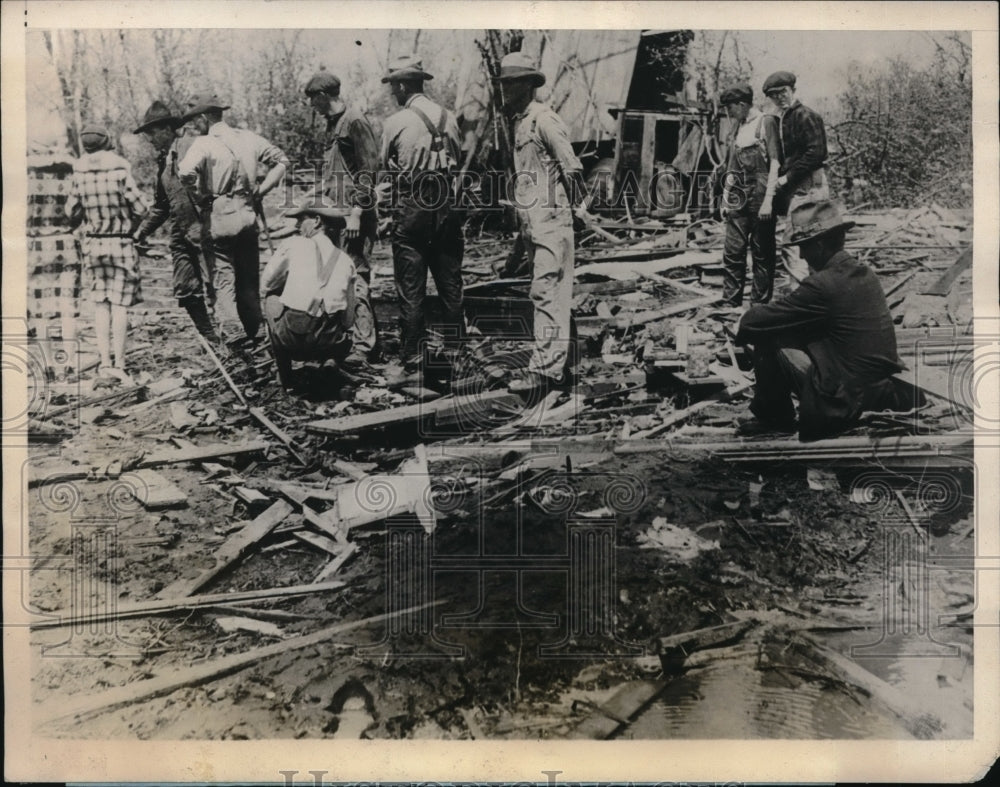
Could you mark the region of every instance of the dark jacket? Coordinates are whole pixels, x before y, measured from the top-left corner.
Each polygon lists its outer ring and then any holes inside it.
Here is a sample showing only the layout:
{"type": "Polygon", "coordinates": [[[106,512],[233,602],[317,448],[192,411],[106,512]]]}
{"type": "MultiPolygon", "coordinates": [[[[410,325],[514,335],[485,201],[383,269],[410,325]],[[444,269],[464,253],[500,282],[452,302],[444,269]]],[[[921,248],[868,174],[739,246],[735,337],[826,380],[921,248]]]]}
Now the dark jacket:
{"type": "Polygon", "coordinates": [[[741,319],[736,343],[762,346],[793,347],[806,351],[814,364],[810,389],[800,395],[800,434],[807,438],[832,432],[850,422],[864,409],[891,407],[892,386],[885,381],[903,368],[898,356],[892,319],[880,282],[875,274],[845,251],[840,251],[831,258],[824,269],[807,277],[794,292],[774,303],[752,306],[741,319]]]}
{"type": "Polygon", "coordinates": [[[178,160],[190,144],[190,138],[179,140],[157,158],[158,169],[155,187],[154,204],[136,233],[138,239],[145,240],[169,218],[173,221],[173,232],[183,235],[190,233],[192,237],[200,236],[200,222],[189,194],[177,175],[178,160]]]}
{"type": "Polygon", "coordinates": [[[782,189],[790,194],[809,174],[823,166],[828,154],[824,123],[819,114],[797,101],[782,114],[780,122],[780,133],[782,148],[782,162],[778,173],[787,177],[787,183],[782,189]]]}

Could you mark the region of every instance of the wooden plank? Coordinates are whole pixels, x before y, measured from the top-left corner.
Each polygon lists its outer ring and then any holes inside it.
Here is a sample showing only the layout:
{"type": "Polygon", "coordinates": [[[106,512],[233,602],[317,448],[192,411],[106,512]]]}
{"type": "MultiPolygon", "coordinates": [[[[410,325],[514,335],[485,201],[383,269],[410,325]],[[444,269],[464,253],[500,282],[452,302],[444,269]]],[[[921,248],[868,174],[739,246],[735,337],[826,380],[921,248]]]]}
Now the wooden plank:
{"type": "Polygon", "coordinates": [[[695,651],[733,643],[739,639],[758,622],[752,619],[747,619],[712,627],[705,628],[660,638],[658,645],[658,653],[665,671],[671,671],[680,668],[689,654],[695,651]]]}
{"type": "Polygon", "coordinates": [[[637,681],[627,683],[605,703],[589,717],[583,720],[567,737],[571,739],[585,739],[600,740],[607,739],[650,703],[667,687],[669,681],[661,680],[637,681]]]}
{"type": "Polygon", "coordinates": [[[640,312],[631,312],[625,315],[619,314],[614,323],[616,329],[622,330],[656,321],[680,313],[704,306],[719,300],[719,296],[713,294],[675,304],[661,309],[656,309],[640,312]]]}
{"type": "Polygon", "coordinates": [[[139,385],[122,389],[105,394],[89,397],[81,400],[73,404],[63,406],[46,411],[42,413],[38,416],[38,420],[42,421],[84,408],[85,407],[119,398],[121,397],[135,395],[141,391],[145,390],[146,386],[139,385]]]}
{"type": "Polygon", "coordinates": [[[303,635],[245,652],[222,657],[206,663],[177,669],[151,679],[134,681],[97,694],[76,699],[63,697],[52,704],[57,707],[39,709],[38,717],[43,725],[62,719],[82,720],[96,714],[168,694],[178,689],[202,684],[241,670],[262,660],[308,647],[328,645],[330,641],[349,631],[384,621],[396,616],[406,616],[444,602],[436,601],[402,610],[337,624],[307,635],[303,635]]]}
{"type": "Polygon", "coordinates": [[[158,595],[175,598],[189,596],[210,582],[243,556],[249,549],[278,525],[293,511],[292,506],[283,499],[271,505],[268,509],[227,540],[214,556],[216,563],[214,567],[203,572],[192,580],[180,579],[163,589],[158,595]]]}
{"type": "Polygon", "coordinates": [[[323,567],[313,582],[322,583],[328,582],[331,577],[337,573],[340,569],[358,550],[358,546],[353,543],[343,546],[340,554],[323,567]]]}
{"type": "Polygon", "coordinates": [[[923,706],[914,692],[906,692],[882,680],[855,662],[829,648],[806,634],[798,632],[792,642],[801,655],[830,671],[846,683],[857,686],[866,692],[877,704],[897,718],[915,738],[925,740],[937,738],[945,726],[932,708],[923,706]]]}
{"type": "Polygon", "coordinates": [[[957,278],[972,264],[972,247],[968,246],[961,254],[958,258],[944,274],[932,285],[928,288],[924,290],[922,294],[937,295],[944,296],[948,295],[957,278]]]}
{"type": "MultiPolygon", "coordinates": [[[[260,452],[271,446],[267,441],[253,441],[235,446],[218,444],[189,449],[154,454],[141,460],[137,465],[137,469],[156,467],[164,465],[192,462],[227,456],[240,456],[260,452]]],[[[48,476],[29,478],[29,488],[48,483],[55,483],[87,479],[90,473],[85,470],[52,471],[48,476]]]]}
{"type": "Polygon", "coordinates": [[[131,473],[140,480],[135,493],[136,499],[147,509],[153,510],[184,505],[187,503],[187,496],[183,491],[162,475],[151,469],[141,469],[131,473]]]}
{"type": "Polygon", "coordinates": [[[463,411],[470,412],[481,410],[483,406],[511,398],[507,391],[489,391],[484,393],[457,397],[447,396],[434,401],[357,415],[321,420],[308,423],[304,427],[309,431],[322,434],[344,435],[389,425],[396,425],[417,420],[431,416],[444,416],[463,411]]]}
{"type": "Polygon", "coordinates": [[[301,541],[317,548],[335,557],[339,557],[345,547],[338,543],[331,538],[323,535],[301,530],[293,532],[294,537],[301,541]]]}
{"type": "Polygon", "coordinates": [[[712,405],[729,398],[753,385],[753,380],[744,380],[742,383],[722,391],[715,395],[674,413],[657,426],[635,433],[631,439],[644,439],[659,434],[680,422],[685,420],[693,414],[712,405]]]}
{"type": "Polygon", "coordinates": [[[258,590],[203,595],[180,599],[156,600],[119,604],[106,612],[90,614],[67,611],[47,613],[51,618],[30,623],[31,629],[41,629],[94,624],[131,618],[185,612],[196,609],[238,604],[253,601],[270,600],[337,590],[345,587],[345,583],[337,581],[326,582],[258,590]]]}

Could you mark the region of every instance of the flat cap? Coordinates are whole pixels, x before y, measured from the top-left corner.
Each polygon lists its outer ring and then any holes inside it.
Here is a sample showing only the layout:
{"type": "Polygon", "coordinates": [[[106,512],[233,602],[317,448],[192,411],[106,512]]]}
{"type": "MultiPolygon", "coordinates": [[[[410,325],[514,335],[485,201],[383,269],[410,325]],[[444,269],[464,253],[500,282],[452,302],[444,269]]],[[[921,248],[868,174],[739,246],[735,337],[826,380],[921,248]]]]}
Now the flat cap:
{"type": "Polygon", "coordinates": [[[323,92],[332,95],[338,95],[340,90],[341,83],[338,77],[327,71],[321,66],[319,70],[313,75],[305,85],[304,92],[308,95],[315,93],[323,92]]]}
{"type": "Polygon", "coordinates": [[[738,103],[753,104],[753,93],[752,88],[746,85],[740,85],[731,87],[722,92],[719,99],[720,106],[726,106],[738,103]]]}
{"type": "Polygon", "coordinates": [[[777,71],[768,76],[763,85],[763,91],[765,95],[770,91],[777,88],[786,87],[790,87],[794,88],[796,84],[796,76],[792,73],[788,71],[777,71]]]}

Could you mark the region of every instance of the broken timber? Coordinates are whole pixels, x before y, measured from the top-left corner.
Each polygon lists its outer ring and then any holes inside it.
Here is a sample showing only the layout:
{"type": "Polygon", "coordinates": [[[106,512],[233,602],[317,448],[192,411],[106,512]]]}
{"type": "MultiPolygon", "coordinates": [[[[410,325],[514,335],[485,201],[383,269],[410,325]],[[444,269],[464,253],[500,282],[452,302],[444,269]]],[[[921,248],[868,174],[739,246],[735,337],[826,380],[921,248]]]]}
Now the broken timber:
{"type": "Polygon", "coordinates": [[[607,739],[622,727],[651,702],[667,687],[669,681],[661,680],[652,681],[635,681],[626,684],[605,703],[597,707],[592,715],[582,721],[567,737],[571,739],[607,739]]]}
{"type": "MultiPolygon", "coordinates": [[[[143,459],[135,466],[140,469],[187,462],[194,462],[226,456],[244,455],[260,452],[271,446],[267,441],[253,441],[234,446],[218,444],[156,454],[143,459]]],[[[84,480],[90,476],[86,470],[68,470],[66,471],[56,471],[43,478],[38,477],[30,478],[28,484],[30,488],[44,484],[84,480]]]]}
{"type": "Polygon", "coordinates": [[[682,666],[688,655],[696,651],[728,644],[737,641],[751,628],[757,624],[753,618],[661,638],[658,644],[658,653],[665,671],[673,671],[682,666]]]}
{"type": "Polygon", "coordinates": [[[39,722],[46,724],[62,719],[72,718],[79,720],[110,710],[168,694],[180,688],[199,685],[243,669],[264,659],[309,647],[328,645],[332,640],[345,632],[383,621],[396,616],[403,618],[416,612],[441,603],[437,601],[359,620],[340,623],[307,635],[303,635],[246,652],[222,657],[208,663],[182,668],[155,678],[136,681],[76,700],[60,700],[60,707],[39,722]]]}
{"type": "Polygon", "coordinates": [[[268,509],[249,523],[225,543],[215,554],[216,566],[205,571],[192,580],[180,579],[160,591],[160,595],[177,598],[191,595],[214,579],[240,558],[253,546],[285,519],[293,510],[291,505],[284,500],[280,500],[271,505],[268,509]]]}
{"type": "Polygon", "coordinates": [[[340,580],[276,588],[228,593],[209,594],[180,599],[155,600],[116,605],[105,612],[85,613],[51,612],[52,618],[30,623],[31,629],[41,629],[89,625],[138,617],[169,614],[201,608],[213,608],[255,601],[268,600],[342,589],[346,584],[340,580]]]}
{"type": "Polygon", "coordinates": [[[199,332],[194,333],[201,344],[221,373],[223,377],[242,405],[252,417],[269,431],[279,440],[298,463],[302,465],[309,464],[293,439],[272,421],[261,408],[250,405],[246,398],[235,383],[206,339],[199,332]]]}
{"type": "Polygon", "coordinates": [[[436,419],[460,418],[464,415],[471,419],[477,414],[484,414],[484,409],[495,406],[506,405],[518,405],[521,401],[520,397],[505,391],[488,391],[479,394],[455,397],[446,396],[434,401],[368,413],[315,421],[305,424],[307,431],[320,434],[339,435],[352,435],[359,432],[380,427],[418,421],[430,416],[436,419]]]}
{"type": "Polygon", "coordinates": [[[892,465],[898,460],[917,459],[934,465],[940,463],[970,465],[974,440],[971,433],[953,432],[938,435],[888,437],[884,438],[858,437],[831,438],[804,443],[795,438],[755,441],[751,440],[709,443],[688,442],[677,440],[635,441],[616,446],[614,452],[618,454],[630,454],[672,450],[680,450],[711,453],[727,461],[740,462],[762,462],[815,460],[876,461],[892,465]]]}
{"type": "Polygon", "coordinates": [[[187,496],[182,490],[162,475],[150,469],[141,469],[132,473],[141,482],[135,485],[134,496],[146,509],[154,509],[167,508],[186,504],[187,496]]]}

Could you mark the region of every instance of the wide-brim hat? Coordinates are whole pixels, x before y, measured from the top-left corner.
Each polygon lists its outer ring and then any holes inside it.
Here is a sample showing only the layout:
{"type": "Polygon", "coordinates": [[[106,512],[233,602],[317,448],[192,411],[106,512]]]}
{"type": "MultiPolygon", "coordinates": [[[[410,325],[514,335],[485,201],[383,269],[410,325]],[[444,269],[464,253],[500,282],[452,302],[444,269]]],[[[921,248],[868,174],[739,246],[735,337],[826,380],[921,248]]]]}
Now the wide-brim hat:
{"type": "Polygon", "coordinates": [[[175,129],[181,124],[180,118],[176,115],[161,101],[154,101],[147,110],[144,115],[141,124],[134,130],[133,134],[139,134],[159,125],[168,125],[175,129]]]}
{"type": "Polygon", "coordinates": [[[202,91],[194,93],[188,101],[186,110],[181,119],[183,123],[198,115],[209,111],[216,110],[220,111],[230,109],[229,105],[222,102],[216,94],[209,91],[202,91]]]}
{"type": "Polygon", "coordinates": [[[329,223],[342,226],[346,224],[346,219],[349,214],[349,209],[333,207],[315,201],[302,205],[292,207],[284,212],[284,217],[297,218],[301,216],[319,216],[329,223]]]}
{"type": "Polygon", "coordinates": [[[423,69],[422,61],[414,55],[405,55],[398,58],[389,66],[388,73],[381,79],[382,83],[398,81],[431,80],[435,77],[423,69]]]}
{"type": "Polygon", "coordinates": [[[830,200],[820,200],[812,202],[805,202],[793,208],[789,215],[789,224],[783,240],[782,246],[794,246],[813,240],[836,230],[842,229],[846,230],[856,226],[854,221],[845,221],[837,204],[830,200]]]}
{"type": "Polygon", "coordinates": [[[525,55],[520,52],[512,52],[504,56],[501,62],[499,75],[493,78],[494,81],[503,81],[529,80],[535,88],[544,84],[546,80],[545,75],[535,67],[534,63],[525,55]]]}

